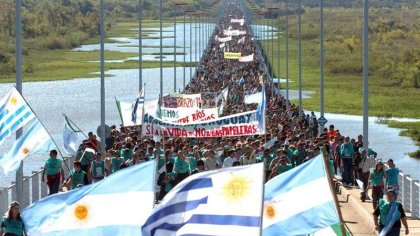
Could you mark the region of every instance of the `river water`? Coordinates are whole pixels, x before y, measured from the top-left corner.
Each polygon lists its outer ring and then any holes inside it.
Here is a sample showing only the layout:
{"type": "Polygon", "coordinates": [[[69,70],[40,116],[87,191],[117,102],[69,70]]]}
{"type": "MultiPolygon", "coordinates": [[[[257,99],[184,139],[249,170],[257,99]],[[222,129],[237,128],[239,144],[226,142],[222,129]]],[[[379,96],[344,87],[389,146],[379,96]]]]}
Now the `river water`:
{"type": "MultiPolygon", "coordinates": [[[[95,132],[100,123],[100,78],[80,78],[65,81],[27,82],[23,84],[23,94],[54,139],[62,151],[62,135],[64,124],[63,112],[69,117],[86,133],[90,131],[95,132]]],[[[390,128],[385,125],[375,123],[376,117],[371,117],[369,121],[369,137],[370,145],[378,153],[378,157],[384,160],[393,158],[397,166],[406,173],[410,173],[415,178],[420,178],[420,174],[415,170],[420,161],[408,157],[407,153],[419,149],[410,138],[398,136],[400,129],[390,128]]],[[[115,98],[122,101],[134,101],[138,93],[139,82],[138,69],[125,69],[123,70],[112,70],[105,72],[112,77],[105,78],[106,98],[106,124],[118,126],[121,122],[115,103],[115,98]]],[[[326,113],[325,117],[330,121],[327,125],[334,124],[341,133],[353,137],[363,133],[362,128],[362,116],[356,116],[326,113]]],[[[160,72],[159,68],[143,69],[143,80],[146,85],[146,100],[158,99],[159,90],[160,72]]],[[[118,38],[116,43],[106,44],[106,49],[125,52],[138,52],[138,40],[129,38],[118,38]]],[[[35,170],[39,170],[48,156],[48,154],[30,156],[24,163],[24,174],[28,175],[35,170]]],[[[173,91],[173,82],[174,72],[173,68],[163,68],[164,79],[163,90],[165,94],[173,91]]],[[[0,186],[5,186],[14,180],[14,172],[6,176],[0,167],[0,186]]],[[[14,137],[10,137],[0,148],[0,155],[2,155],[11,147],[14,137]]],[[[177,72],[177,88],[183,88],[183,68],[178,67],[177,72]]],[[[4,96],[14,84],[0,84],[0,96],[4,96]]],[[[74,50],[99,50],[99,45],[85,45],[74,50]]],[[[143,40],[143,45],[154,46],[159,40],[143,40]]],[[[144,48],[145,53],[159,53],[159,48],[144,48]]],[[[183,42],[182,33],[178,33],[177,38],[177,47],[182,46],[183,42]]],[[[173,36],[171,27],[167,27],[163,36],[173,36]]],[[[164,40],[164,46],[173,46],[173,38],[164,40]]],[[[186,84],[189,80],[190,68],[185,68],[186,84]]],[[[297,91],[290,91],[290,99],[297,99],[297,91]]],[[[187,42],[187,48],[189,45],[189,23],[186,28],[187,42]]],[[[177,32],[183,32],[182,24],[177,26],[177,32]]],[[[312,91],[305,91],[304,96],[310,96],[312,91]]],[[[173,52],[173,49],[166,48],[163,52],[173,52]]],[[[184,56],[177,56],[177,60],[182,61],[184,56]]],[[[168,56],[167,60],[173,60],[173,56],[168,56]]],[[[186,60],[189,61],[188,47],[186,60]]],[[[176,50],[182,52],[182,47],[176,50]]],[[[192,54],[195,50],[193,45],[192,54]]],[[[191,68],[193,73],[195,68],[191,68]]]]}

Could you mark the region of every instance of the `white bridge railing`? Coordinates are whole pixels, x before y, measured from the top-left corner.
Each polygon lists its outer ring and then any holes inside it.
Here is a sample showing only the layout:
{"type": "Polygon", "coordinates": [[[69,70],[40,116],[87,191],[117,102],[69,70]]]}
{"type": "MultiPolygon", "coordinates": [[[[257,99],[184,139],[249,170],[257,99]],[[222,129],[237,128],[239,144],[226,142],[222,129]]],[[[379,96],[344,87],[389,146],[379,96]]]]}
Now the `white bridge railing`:
{"type": "Polygon", "coordinates": [[[411,212],[412,217],[410,218],[415,219],[420,219],[420,184],[418,180],[413,180],[410,176],[410,175],[405,174],[401,171],[398,178],[400,189],[398,197],[398,201],[399,201],[403,204],[405,211],[411,212]]]}
{"type": "MultiPolygon", "coordinates": [[[[38,171],[33,171],[30,176],[24,176],[23,181],[23,202],[20,202],[22,208],[26,207],[40,199],[48,195],[48,187],[46,183],[41,181],[42,175],[42,168],[38,171]]],[[[10,186],[6,187],[0,187],[0,215],[3,215],[8,209],[10,203],[17,200],[16,185],[13,181],[10,186]]],[[[70,157],[65,159],[67,166],[71,168],[73,165],[74,157],[70,157]]],[[[66,168],[64,162],[63,164],[65,177],[67,178],[69,175],[68,169],[66,168]]]]}

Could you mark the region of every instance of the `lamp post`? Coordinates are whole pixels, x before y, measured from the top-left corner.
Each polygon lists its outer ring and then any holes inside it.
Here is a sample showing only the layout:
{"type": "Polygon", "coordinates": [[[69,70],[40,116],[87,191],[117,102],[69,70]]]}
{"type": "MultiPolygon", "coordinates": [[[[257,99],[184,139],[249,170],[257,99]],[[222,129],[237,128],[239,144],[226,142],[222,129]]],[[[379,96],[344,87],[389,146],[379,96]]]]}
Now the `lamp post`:
{"type": "Polygon", "coordinates": [[[368,12],[369,8],[369,4],[368,0],[364,0],[363,15],[363,21],[364,19],[363,26],[363,149],[367,151],[368,151],[368,140],[369,142],[368,135],[368,110],[369,112],[368,100],[369,96],[368,95],[368,90],[369,86],[368,81],[368,73],[369,69],[368,64],[368,48],[369,44],[368,33],[368,24],[369,16],[368,12]]]}
{"type": "MultiPolygon", "coordinates": [[[[190,56],[189,60],[191,64],[192,61],[192,53],[193,55],[192,48],[192,17],[191,15],[193,11],[189,10],[187,10],[186,13],[189,14],[189,36],[190,34],[189,42],[190,40],[189,51],[190,56]]],[[[190,71],[189,69],[190,73],[190,80],[192,77],[192,67],[190,63],[190,71]]]]}
{"type": "Polygon", "coordinates": [[[138,8],[139,14],[138,18],[139,24],[139,31],[138,29],[139,37],[139,91],[143,90],[142,89],[143,84],[142,77],[142,0],[139,0],[139,10],[138,8]]]}
{"type": "Polygon", "coordinates": [[[289,40],[288,21],[288,0],[285,0],[286,16],[286,28],[285,32],[286,38],[286,101],[286,108],[288,111],[289,107],[289,40]]]}
{"type": "Polygon", "coordinates": [[[173,64],[174,68],[174,93],[176,93],[176,74],[177,76],[176,69],[176,36],[177,38],[176,31],[176,4],[174,1],[174,49],[173,47],[174,51],[174,66],[173,64]]]}
{"type": "MultiPolygon", "coordinates": [[[[176,93],[177,74],[176,69],[177,56],[177,52],[176,48],[177,44],[176,39],[177,39],[176,28],[176,17],[177,11],[176,13],[177,7],[187,6],[186,5],[188,4],[184,3],[174,3],[174,93],[176,93]]],[[[184,71],[183,81],[184,89],[185,87],[185,13],[184,15],[184,66],[183,73],[184,71]]]]}
{"type": "Polygon", "coordinates": [[[100,141],[101,150],[101,154],[104,158],[105,154],[105,138],[106,140],[105,133],[105,76],[104,69],[105,71],[105,66],[104,59],[105,61],[104,46],[105,29],[104,24],[104,7],[103,0],[100,0],[100,64],[101,84],[100,88],[101,100],[101,120],[100,137],[102,141],[101,143],[100,141]]]}
{"type": "Polygon", "coordinates": [[[324,31],[323,10],[323,0],[320,0],[320,116],[318,120],[319,128],[319,132],[317,133],[321,134],[322,130],[324,129],[324,125],[328,122],[324,116],[324,35],[324,31]]]}
{"type": "Polygon", "coordinates": [[[162,100],[163,94],[163,57],[162,59],[163,55],[162,49],[163,45],[162,36],[163,38],[162,29],[162,13],[163,15],[162,2],[164,0],[160,0],[160,12],[159,16],[160,28],[160,101],[163,102],[163,98],[162,100]]]}
{"type": "Polygon", "coordinates": [[[301,38],[301,0],[298,0],[298,68],[299,92],[299,118],[303,117],[302,116],[302,57],[301,38]]]}
{"type": "MultiPolygon", "coordinates": [[[[271,60],[273,64],[274,62],[274,28],[273,30],[274,23],[273,12],[278,10],[280,8],[275,7],[268,8],[269,12],[270,11],[271,20],[272,20],[271,39],[272,48],[271,53],[271,60]]],[[[280,89],[280,43],[279,38],[280,40],[279,33],[278,34],[278,45],[277,52],[278,56],[277,61],[277,89],[280,89]]],[[[274,80],[274,73],[272,68],[272,95],[273,97],[274,89],[274,83],[273,78],[274,80]]]]}

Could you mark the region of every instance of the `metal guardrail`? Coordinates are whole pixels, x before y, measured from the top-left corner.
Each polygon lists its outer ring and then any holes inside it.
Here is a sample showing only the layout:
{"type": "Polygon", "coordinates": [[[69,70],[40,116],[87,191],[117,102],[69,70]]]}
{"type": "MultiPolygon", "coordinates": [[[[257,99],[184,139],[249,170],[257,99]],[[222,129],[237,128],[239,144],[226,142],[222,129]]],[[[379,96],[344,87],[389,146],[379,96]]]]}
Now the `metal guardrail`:
{"type": "MultiPolygon", "coordinates": [[[[42,168],[38,171],[33,171],[30,176],[24,176],[23,181],[23,202],[20,202],[21,208],[24,208],[35,202],[40,199],[48,195],[48,187],[46,183],[42,181],[42,168]]],[[[7,211],[10,203],[17,200],[16,185],[13,181],[10,186],[6,187],[0,187],[0,216],[7,211]]],[[[73,166],[74,157],[68,157],[64,159],[64,160],[69,167],[73,166]]],[[[66,179],[69,175],[69,172],[64,163],[63,162],[64,169],[64,173],[66,179]]]]}
{"type": "Polygon", "coordinates": [[[405,211],[407,211],[411,213],[411,218],[414,219],[420,219],[420,184],[418,180],[413,180],[408,174],[404,174],[404,173],[400,171],[398,178],[398,180],[400,188],[400,193],[398,196],[398,201],[400,201],[404,207],[405,211]]]}

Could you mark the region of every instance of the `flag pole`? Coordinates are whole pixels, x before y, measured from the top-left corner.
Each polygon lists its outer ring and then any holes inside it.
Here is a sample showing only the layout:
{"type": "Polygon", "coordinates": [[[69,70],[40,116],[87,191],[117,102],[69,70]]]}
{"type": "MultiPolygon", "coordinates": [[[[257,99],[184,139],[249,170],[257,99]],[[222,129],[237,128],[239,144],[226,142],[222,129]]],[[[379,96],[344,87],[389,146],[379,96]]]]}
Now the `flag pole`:
{"type": "Polygon", "coordinates": [[[324,167],[328,180],[329,185],[331,193],[332,193],[336,210],[339,217],[340,223],[340,227],[341,235],[344,236],[346,235],[346,232],[342,215],[341,211],[339,207],[339,204],[337,196],[335,193],[333,186],[332,179],[332,177],[329,171],[329,166],[327,161],[328,159],[328,155],[326,152],[325,146],[324,146],[320,148],[323,155],[323,159],[324,167]]]}
{"type": "Polygon", "coordinates": [[[70,169],[65,161],[64,157],[56,142],[44,125],[43,123],[38,117],[33,109],[27,101],[22,95],[19,91],[18,91],[21,96],[25,102],[31,110],[42,126],[50,137],[56,147],[64,162],[66,167],[70,174],[70,169]]]}
{"type": "MultiPolygon", "coordinates": [[[[22,19],[21,15],[22,9],[22,0],[16,0],[15,7],[16,20],[15,24],[16,46],[16,88],[20,94],[22,92],[22,19]]],[[[23,195],[23,161],[21,161],[19,168],[16,173],[16,187],[17,199],[22,205],[24,200],[23,195]]],[[[16,140],[22,135],[23,128],[21,128],[16,131],[16,140]]]]}
{"type": "Polygon", "coordinates": [[[124,123],[121,110],[121,107],[116,97],[114,97],[116,102],[117,107],[120,117],[123,128],[124,127],[124,123]]]}
{"type": "Polygon", "coordinates": [[[258,235],[264,235],[262,234],[263,228],[262,230],[263,224],[264,206],[264,193],[265,189],[266,169],[266,160],[267,159],[263,158],[263,171],[262,176],[263,174],[262,183],[262,201],[260,219],[260,234],[258,235]]]}
{"type": "Polygon", "coordinates": [[[63,116],[69,121],[78,129],[79,129],[79,131],[86,137],[84,138],[88,138],[88,136],[74,123],[68,116],[63,113],[63,116]]]}

